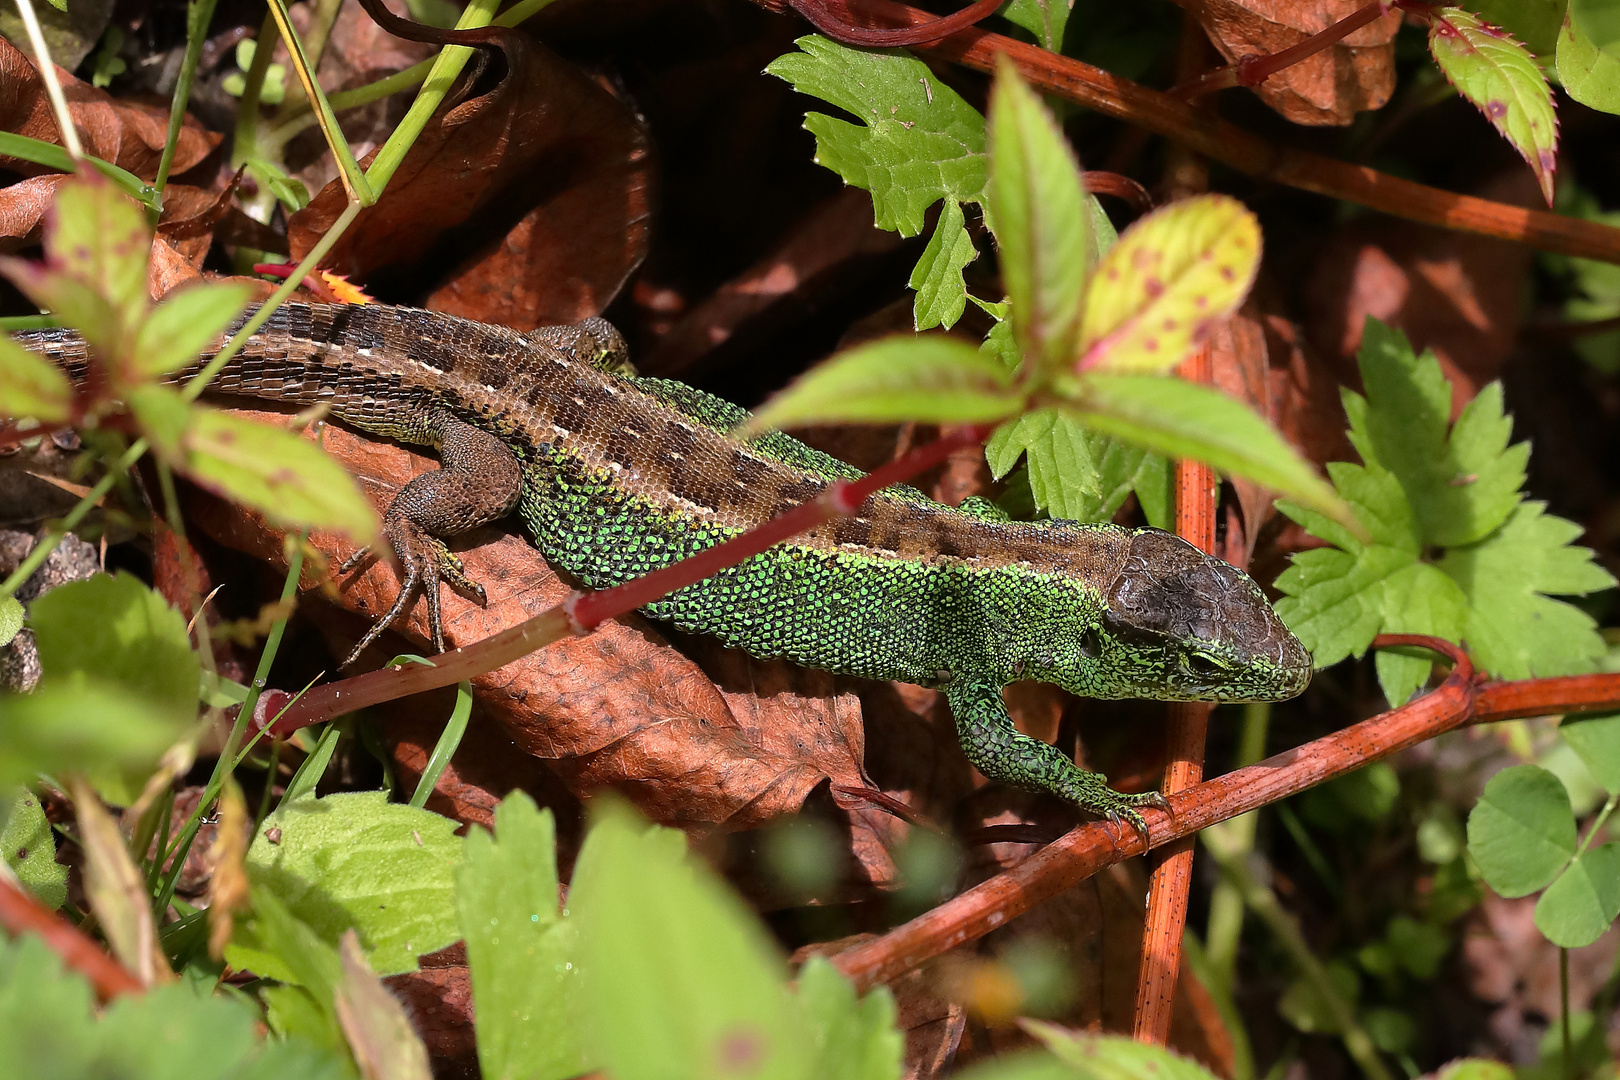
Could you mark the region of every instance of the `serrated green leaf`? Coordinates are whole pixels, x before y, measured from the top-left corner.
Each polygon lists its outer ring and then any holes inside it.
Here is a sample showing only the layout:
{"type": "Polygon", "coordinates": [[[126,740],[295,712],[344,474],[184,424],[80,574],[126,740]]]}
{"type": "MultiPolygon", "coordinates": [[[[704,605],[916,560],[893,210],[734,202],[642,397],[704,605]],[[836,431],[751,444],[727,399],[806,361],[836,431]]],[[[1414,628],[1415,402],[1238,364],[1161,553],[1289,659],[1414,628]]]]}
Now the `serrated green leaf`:
{"type": "MultiPolygon", "coordinates": [[[[1415,562],[1381,582],[1383,616],[1381,632],[1425,634],[1455,641],[1461,638],[1467,614],[1467,603],[1462,591],[1452,579],[1430,564],[1415,562]]],[[[1433,655],[1425,649],[1380,649],[1376,659],[1376,670],[1387,700],[1394,707],[1404,704],[1428,677],[1434,662],[1433,655]]]]}
{"type": "Polygon", "coordinates": [[[37,797],[25,790],[12,800],[0,818],[0,856],[21,883],[33,896],[52,910],[61,908],[66,899],[68,867],[57,862],[54,834],[37,797]]]}
{"type": "Polygon", "coordinates": [[[858,346],[822,362],[766,402],[743,429],[744,435],[812,423],[857,422],[880,423],[907,420],[941,423],[977,423],[999,420],[1017,411],[1023,400],[1004,364],[960,339],[938,334],[912,336],[896,335],[858,346]]]}
{"type": "Polygon", "coordinates": [[[1534,916],[1536,926],[1549,941],[1563,948],[1580,948],[1593,943],[1606,931],[1620,912],[1620,841],[1583,851],[1548,888],[1536,904],[1534,916]]]}
{"type": "Polygon", "coordinates": [[[948,329],[958,321],[965,310],[967,296],[962,269],[977,257],[978,252],[966,230],[961,203],[948,198],[943,204],[933,233],[908,282],[908,286],[917,292],[914,301],[914,329],[921,331],[940,326],[948,329]]]}
{"type": "Polygon", "coordinates": [[[1552,96],[1545,77],[1528,50],[1506,33],[1462,8],[1440,7],[1430,12],[1429,48],[1438,65],[1459,92],[1476,106],[1532,167],[1549,207],[1553,204],[1558,124],[1552,96]]]}
{"type": "Polygon", "coordinates": [[[30,695],[0,694],[0,785],[27,783],[40,773],[55,774],[71,769],[85,772],[107,800],[126,806],[140,794],[142,782],[153,770],[162,754],[188,731],[195,719],[195,707],[185,714],[164,711],[120,685],[87,678],[42,686],[30,695]]]}
{"type": "Polygon", "coordinates": [[[462,857],[462,843],[454,834],[458,823],[427,811],[388,802],[386,792],[358,792],[294,801],[266,821],[281,831],[274,843],[262,828],[247,855],[247,867],[254,886],[268,890],[329,944],[337,942],[347,928],[357,930],[371,966],[382,975],[415,970],[417,957],[445,946],[461,937],[454,914],[452,876],[462,857]]]}
{"type": "Polygon", "coordinates": [[[1054,119],[1005,58],[1000,59],[990,101],[991,172],[988,193],[1015,339],[1028,359],[1050,369],[1069,365],[1074,359],[1087,274],[1090,216],[1077,159],[1054,119]]]}
{"type": "Polygon", "coordinates": [[[1204,461],[1221,472],[1245,476],[1322,512],[1352,528],[1360,529],[1350,510],[1305,460],[1266,422],[1241,403],[1209,387],[1171,378],[1096,373],[1082,377],[1074,404],[1066,407],[1086,425],[1169,458],[1190,458],[1204,461]]]}
{"type": "Polygon", "coordinates": [[[1369,317],[1357,359],[1368,397],[1343,392],[1351,440],[1365,461],[1376,462],[1398,478],[1420,525],[1423,543],[1450,546],[1478,541],[1500,526],[1517,505],[1529,452],[1527,443],[1509,447],[1511,421],[1503,414],[1500,386],[1494,383],[1479,393],[1451,428],[1451,388],[1432,353],[1415,357],[1403,333],[1369,317]]]}
{"type": "Polygon", "coordinates": [[[684,836],[671,830],[648,827],[620,808],[604,815],[586,837],[567,902],[570,918],[577,918],[585,970],[582,983],[586,1038],[605,1071],[620,1080],[639,1080],[724,1074],[793,1078],[810,1076],[810,1038],[785,987],[785,966],[775,944],[751,910],[704,866],[686,858],[684,836]]]}
{"type": "Polygon", "coordinates": [[[1559,727],[1559,733],[1602,787],[1611,794],[1620,794],[1620,713],[1565,716],[1559,727]]]}
{"type": "Polygon", "coordinates": [[[527,795],[514,791],[496,808],[494,836],[476,827],[467,835],[465,860],[456,872],[456,904],[467,949],[480,1068],[489,1080],[561,1080],[588,1072],[593,1068],[580,1043],[579,970],[576,926],[559,913],[554,820],[550,810],[539,810],[527,795]]]}
{"type": "Polygon", "coordinates": [[[200,665],[192,649],[184,617],[159,594],[132,575],[122,572],[115,575],[100,573],[55,588],[31,602],[30,617],[43,670],[42,687],[65,686],[86,680],[122,688],[124,692],[147,702],[162,715],[173,715],[189,723],[197,714],[200,665]]]}
{"type": "Polygon", "coordinates": [[[998,428],[986,443],[986,457],[993,476],[998,479],[1008,474],[1026,453],[1029,457],[1029,480],[1036,507],[1056,517],[1076,520],[1087,498],[1095,500],[1102,494],[1084,427],[1075,418],[1055,409],[1044,408],[1031,411],[998,428]]]}
{"type": "Polygon", "coordinates": [[[998,11],[1007,20],[1031,33],[1041,47],[1049,51],[1061,53],[1066,28],[1071,8],[1070,0],[1012,0],[998,11]]]}
{"type": "Polygon", "coordinates": [[[1532,764],[1506,768],[1488,782],[1478,802],[1470,814],[1467,827],[1469,850],[1488,885],[1507,899],[1528,895],[1550,884],[1577,850],[1576,824],[1565,787],[1553,774],[1532,764]]]}
{"type": "Polygon", "coordinates": [[[169,373],[195,358],[240,314],[251,295],[247,285],[234,282],[202,282],[181,287],[169,293],[141,322],[129,355],[129,369],[132,374],[154,377],[169,373]]]}
{"type": "MultiPolygon", "coordinates": [[[[1556,51],[1556,69],[1560,83],[1571,98],[1591,108],[1613,114],[1620,113],[1620,52],[1600,48],[1579,25],[1572,12],[1567,14],[1558,33],[1556,51]]],[[[1620,10],[1620,6],[1610,4],[1611,9],[1620,10]]]]}
{"type": "Polygon", "coordinates": [[[1544,503],[1529,501],[1520,504],[1502,528],[1482,542],[1449,551],[1440,564],[1469,598],[1469,614],[1464,635],[1479,665],[1497,677],[1511,679],[1568,674],[1589,670],[1606,649],[1593,619],[1582,610],[1546,595],[1586,594],[1614,586],[1616,580],[1594,561],[1592,550],[1571,544],[1583,531],[1577,524],[1544,513],[1544,503]]]}
{"type": "Polygon", "coordinates": [[[1261,238],[1258,220],[1237,200],[1215,194],[1175,202],[1132,224],[1099,263],[1086,296],[1078,359],[1081,369],[1123,373],[1162,373],[1179,364],[1212,326],[1235,310],[1251,288],[1260,263],[1261,238]]]}
{"type": "Polygon", "coordinates": [[[893,996],[886,987],[878,987],[863,997],[858,996],[853,985],[824,956],[814,956],[806,963],[797,980],[797,997],[814,1045],[815,1061],[808,1075],[829,1080],[894,1080],[902,1075],[904,1039],[896,1025],[896,1009],[893,996]]]}
{"type": "Polygon", "coordinates": [[[1349,656],[1362,656],[1384,624],[1385,582],[1416,564],[1414,554],[1384,545],[1367,545],[1354,554],[1333,548],[1317,549],[1296,554],[1291,567],[1277,578],[1277,588],[1286,595],[1277,604],[1278,614],[1312,654],[1316,667],[1326,667],[1349,656]]]}
{"type": "Polygon", "coordinates": [[[54,425],[67,422],[71,414],[72,387],[66,375],[45,358],[23,348],[7,335],[0,334],[0,418],[33,418],[43,425],[54,425]]]}
{"type": "Polygon", "coordinates": [[[284,529],[321,528],[339,531],[358,544],[372,544],[379,532],[376,513],[350,474],[315,445],[286,430],[213,409],[193,406],[184,440],[183,471],[197,483],[264,513],[269,522],[284,529]]]}
{"type": "Polygon", "coordinates": [[[1084,1080],[1135,1080],[1150,1077],[1160,1080],[1214,1080],[1214,1074],[1202,1066],[1163,1047],[1117,1035],[1107,1035],[1076,1031],[1036,1020],[1022,1020],[1019,1025],[1043,1044],[1056,1058],[1073,1070],[1069,1075],[1084,1080]]]}
{"type": "Polygon", "coordinates": [[[824,99],[861,119],[862,126],[817,113],[807,114],[805,127],[817,137],[817,162],[835,171],[849,183],[872,193],[877,226],[912,237],[922,231],[926,209],[944,196],[965,203],[981,201],[986,181],[987,160],[984,119],[951,88],[939,82],[926,65],[901,50],[871,51],[845,47],[814,34],[795,41],[801,52],[783,55],[766,67],[766,72],[790,82],[797,91],[824,99]]]}

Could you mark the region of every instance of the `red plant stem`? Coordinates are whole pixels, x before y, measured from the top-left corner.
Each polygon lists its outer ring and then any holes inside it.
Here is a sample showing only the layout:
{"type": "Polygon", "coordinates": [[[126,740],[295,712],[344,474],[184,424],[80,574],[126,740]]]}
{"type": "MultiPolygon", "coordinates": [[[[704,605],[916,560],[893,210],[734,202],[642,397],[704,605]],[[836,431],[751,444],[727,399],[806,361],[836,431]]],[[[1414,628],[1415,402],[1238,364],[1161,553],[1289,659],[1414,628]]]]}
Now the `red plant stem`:
{"type": "Polygon", "coordinates": [[[894,47],[932,43],[974,24],[994,13],[1005,0],[978,0],[968,7],[945,17],[930,16],[928,21],[900,29],[857,26],[850,24],[819,0],[786,0],[786,4],[828,37],[845,44],[868,47],[894,47]]]}
{"type": "Polygon", "coordinates": [[[1325,49],[1386,14],[1391,8],[1405,6],[1398,1],[1388,5],[1378,0],[1373,1],[1329,27],[1288,48],[1272,54],[1244,57],[1234,64],[1207,72],[1195,79],[1172,88],[1171,95],[1191,101],[1216,90],[1237,86],[1254,87],[1272,75],[1325,49]]]}
{"type": "Polygon", "coordinates": [[[455,683],[502,666],[565,636],[589,633],[606,620],[629,613],[669,593],[705,579],[837,515],[853,513],[878,490],[907,480],[938,464],[956,449],[982,443],[992,429],[984,425],[952,428],[937,439],[855,481],[833,481],[821,496],[726,542],[630,582],[605,590],[572,594],[560,604],[528,620],[465,647],[453,649],[433,659],[433,667],[411,664],[388,668],[314,688],[296,699],[282,690],[263,692],[253,720],[260,727],[273,723],[272,733],[278,737],[366,706],[455,683]]]}
{"type": "MultiPolygon", "coordinates": [[[[1475,685],[1471,666],[1453,645],[1417,635],[1381,635],[1376,645],[1418,644],[1446,650],[1458,664],[1440,688],[1407,705],[1169,797],[1173,813],[1169,820],[1156,819],[1149,827],[1153,842],[1158,845],[1281,799],[1465,724],[1558,713],[1620,710],[1620,674],[1588,675],[1475,685]]],[[[896,978],[935,956],[984,935],[1110,865],[1142,852],[1141,840],[1130,830],[1116,831],[1101,821],[1079,826],[1015,866],[893,930],[835,956],[834,963],[862,989],[896,978]]]]}
{"type": "Polygon", "coordinates": [[[138,979],[77,928],[47,908],[12,880],[0,879],[0,927],[13,937],[28,933],[38,934],[68,968],[81,974],[90,982],[101,1002],[106,1002],[121,995],[142,992],[143,988],[138,979]]]}
{"type": "Polygon", "coordinates": [[[1152,196],[1142,184],[1132,178],[1113,172],[1088,170],[1083,173],[1085,189],[1093,195],[1110,195],[1126,201],[1137,214],[1145,214],[1152,211],[1154,204],[1152,196]]]}
{"type": "MultiPolygon", "coordinates": [[[[997,54],[1005,54],[1038,90],[1056,95],[1181,142],[1200,153],[1249,175],[1351,202],[1409,220],[1511,240],[1544,250],[1620,263],[1620,228],[1449,192],[1385,174],[1369,168],[1271,144],[1186,102],[1072,59],[976,27],[962,30],[922,51],[980,71],[992,72],[997,54]]],[[[846,10],[865,19],[907,24],[932,19],[931,15],[890,0],[839,0],[846,10]]]]}
{"type": "MultiPolygon", "coordinates": [[[[1158,863],[1150,873],[1134,1019],[1134,1036],[1137,1041],[1161,1045],[1168,1043],[1192,878],[1195,845],[1191,836],[1172,841],[1156,852],[1158,863]]],[[[1161,791],[1168,797],[1198,785],[1202,778],[1208,719],[1213,706],[1202,702],[1180,702],[1169,705],[1166,773],[1161,791]]],[[[1176,533],[1208,554],[1214,551],[1216,536],[1215,510],[1218,487],[1213,470],[1200,461],[1181,460],[1176,463],[1176,533]]],[[[1181,366],[1180,375],[1186,380],[1208,384],[1213,377],[1209,346],[1203,345],[1181,366]]]]}

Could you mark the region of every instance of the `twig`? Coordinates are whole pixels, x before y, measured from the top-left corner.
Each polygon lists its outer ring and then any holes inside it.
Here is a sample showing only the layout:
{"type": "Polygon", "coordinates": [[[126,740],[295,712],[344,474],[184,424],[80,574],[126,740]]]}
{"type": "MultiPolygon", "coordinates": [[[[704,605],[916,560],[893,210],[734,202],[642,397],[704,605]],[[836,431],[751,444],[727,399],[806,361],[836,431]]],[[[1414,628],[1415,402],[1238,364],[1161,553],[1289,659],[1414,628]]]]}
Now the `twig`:
{"type": "MultiPolygon", "coordinates": [[[[1280,147],[1205,112],[1187,102],[1075,60],[974,27],[920,50],[980,71],[992,72],[996,54],[1006,54],[1026,79],[1043,92],[1057,95],[1178,141],[1245,174],[1354,203],[1409,220],[1525,243],[1543,250],[1620,263],[1620,228],[1445,191],[1312,153],[1280,147]]],[[[891,0],[835,0],[862,20],[914,25],[935,17],[891,0]]]]}
{"type": "Polygon", "coordinates": [[[67,967],[83,975],[92,985],[100,1001],[105,1002],[124,994],[141,993],[143,988],[138,979],[77,928],[46,908],[9,877],[0,877],[0,926],[11,936],[31,933],[39,935],[50,949],[59,956],[67,967]]]}
{"type": "MultiPolygon", "coordinates": [[[[1548,714],[1620,710],[1620,674],[1586,675],[1475,685],[1471,664],[1455,645],[1416,635],[1382,635],[1375,645],[1419,644],[1446,651],[1458,664],[1438,689],[1405,706],[1169,797],[1173,816],[1150,823],[1151,843],[1159,845],[1276,801],[1466,724],[1548,714]]],[[[1105,822],[1090,822],[1077,827],[1017,865],[879,937],[839,954],[833,962],[862,989],[894,979],[933,957],[984,935],[1099,871],[1145,850],[1139,837],[1127,830],[1119,839],[1105,822]]]]}
{"type": "Polygon", "coordinates": [[[1190,101],[1217,90],[1238,86],[1251,87],[1259,85],[1272,75],[1298,63],[1336,43],[1400,5],[1399,0],[1389,5],[1377,0],[1368,4],[1323,30],[1290,47],[1271,54],[1246,56],[1233,64],[1206,72],[1197,78],[1178,85],[1170,91],[1172,95],[1190,101]]]}
{"type": "Polygon", "coordinates": [[[957,31],[973,25],[994,13],[1005,0],[978,0],[968,7],[945,17],[930,16],[927,21],[901,29],[865,27],[852,24],[821,0],[762,0],[764,6],[780,11],[785,6],[795,11],[828,37],[846,44],[868,47],[890,47],[919,45],[938,41],[957,31]]]}

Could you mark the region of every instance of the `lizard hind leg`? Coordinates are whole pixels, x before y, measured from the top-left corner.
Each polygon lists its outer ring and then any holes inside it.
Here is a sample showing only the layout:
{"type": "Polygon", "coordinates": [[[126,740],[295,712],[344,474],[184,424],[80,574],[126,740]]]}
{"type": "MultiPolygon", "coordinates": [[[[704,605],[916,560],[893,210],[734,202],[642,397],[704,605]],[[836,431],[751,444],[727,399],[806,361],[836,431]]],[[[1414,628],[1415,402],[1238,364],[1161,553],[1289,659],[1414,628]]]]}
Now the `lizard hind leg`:
{"type": "Polygon", "coordinates": [[[959,742],[966,757],[986,778],[1024,789],[1050,792],[1115,823],[1126,822],[1148,843],[1148,825],[1136,808],[1145,806],[1167,809],[1166,801],[1160,793],[1124,794],[1107,787],[1105,775],[1081,769],[1053,745],[1019,732],[1008,714],[999,685],[958,680],[947,687],[945,692],[956,726],[959,742]]]}

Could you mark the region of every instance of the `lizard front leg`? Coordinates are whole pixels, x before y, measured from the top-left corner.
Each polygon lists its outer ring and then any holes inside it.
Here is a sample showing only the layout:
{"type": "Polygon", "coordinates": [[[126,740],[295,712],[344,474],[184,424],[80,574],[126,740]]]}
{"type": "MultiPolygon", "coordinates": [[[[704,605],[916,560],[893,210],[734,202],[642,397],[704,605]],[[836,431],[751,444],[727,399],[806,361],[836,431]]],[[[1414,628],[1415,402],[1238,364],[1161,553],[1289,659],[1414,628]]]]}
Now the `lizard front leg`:
{"type": "MultiPolygon", "coordinates": [[[[484,587],[468,578],[461,562],[442,541],[508,515],[515,505],[521,489],[522,468],[510,449],[492,434],[462,421],[442,409],[429,416],[429,430],[440,449],[441,468],[413,478],[399,490],[384,517],[383,530],[404,573],[396,603],[364,635],[342,666],[351,666],[367,646],[405,613],[419,588],[425,595],[434,650],[444,651],[439,589],[441,580],[485,603],[484,587]]],[[[362,548],[339,566],[338,574],[346,573],[370,553],[362,548]]]]}
{"type": "Polygon", "coordinates": [[[999,685],[956,678],[945,690],[962,750],[969,761],[989,779],[1026,789],[1050,792],[1115,823],[1125,820],[1148,842],[1147,824],[1135,807],[1146,806],[1168,809],[1160,793],[1124,794],[1107,787],[1105,775],[1080,769],[1056,747],[1017,731],[1007,711],[999,685]]]}

